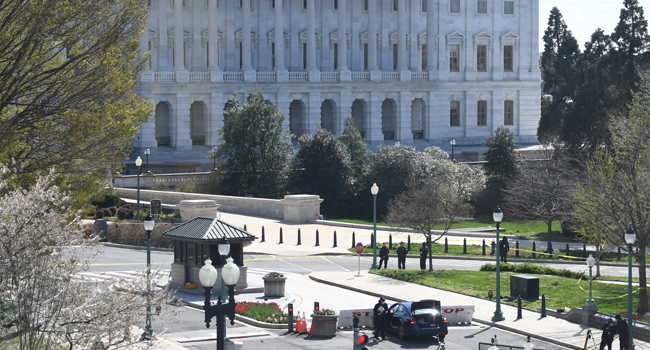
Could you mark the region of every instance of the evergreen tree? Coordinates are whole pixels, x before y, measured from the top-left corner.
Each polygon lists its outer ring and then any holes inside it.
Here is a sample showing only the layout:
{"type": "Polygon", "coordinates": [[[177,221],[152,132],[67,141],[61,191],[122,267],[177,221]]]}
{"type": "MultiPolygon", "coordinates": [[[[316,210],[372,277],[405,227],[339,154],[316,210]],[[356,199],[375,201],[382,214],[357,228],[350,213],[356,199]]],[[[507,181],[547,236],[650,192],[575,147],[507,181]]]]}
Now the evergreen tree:
{"type": "Polygon", "coordinates": [[[238,99],[237,93],[233,94],[233,105],[224,112],[229,117],[219,131],[222,143],[218,148],[219,159],[222,163],[220,168],[223,172],[221,180],[221,186],[226,193],[230,195],[270,198],[278,198],[283,195],[287,184],[292,158],[293,148],[290,131],[284,127],[285,117],[276,106],[266,102],[262,91],[250,90],[246,98],[246,103],[242,106],[238,99]]]}
{"type": "Polygon", "coordinates": [[[354,124],[354,119],[349,116],[345,118],[344,125],[344,129],[342,135],[340,136],[340,140],[346,147],[349,154],[353,169],[353,174],[355,179],[359,179],[364,174],[372,156],[372,152],[368,150],[368,144],[354,124]]]}
{"type": "Polygon", "coordinates": [[[517,156],[515,150],[520,147],[514,142],[514,133],[506,127],[501,126],[497,128],[494,136],[491,135],[486,137],[482,145],[488,147],[488,150],[484,153],[484,157],[487,162],[484,166],[487,175],[502,180],[512,178],[517,172],[517,156]]]}

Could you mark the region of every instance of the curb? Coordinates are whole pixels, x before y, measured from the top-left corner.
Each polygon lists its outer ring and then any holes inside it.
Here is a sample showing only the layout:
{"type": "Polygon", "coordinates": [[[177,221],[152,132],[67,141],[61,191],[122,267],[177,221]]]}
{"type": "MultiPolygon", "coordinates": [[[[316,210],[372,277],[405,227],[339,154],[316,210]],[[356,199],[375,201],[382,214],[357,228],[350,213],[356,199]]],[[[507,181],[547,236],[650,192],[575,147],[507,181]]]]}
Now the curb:
{"type": "MultiPolygon", "coordinates": [[[[137,246],[126,245],[114,243],[107,242],[103,242],[100,244],[107,247],[118,248],[136,250],[147,250],[147,247],[137,246]]],[[[150,250],[152,251],[173,252],[173,248],[163,248],[151,247],[150,250]]]]}
{"type": "MultiPolygon", "coordinates": [[[[502,329],[515,333],[527,336],[557,345],[577,350],[583,350],[579,347],[568,343],[566,343],[533,333],[496,323],[494,323],[477,318],[472,318],[472,321],[502,329]]],[[[312,273],[308,276],[313,280],[317,282],[330,285],[364,294],[378,297],[382,297],[400,302],[405,302],[407,300],[390,296],[385,294],[372,292],[326,280],[317,277],[312,273]]]]}

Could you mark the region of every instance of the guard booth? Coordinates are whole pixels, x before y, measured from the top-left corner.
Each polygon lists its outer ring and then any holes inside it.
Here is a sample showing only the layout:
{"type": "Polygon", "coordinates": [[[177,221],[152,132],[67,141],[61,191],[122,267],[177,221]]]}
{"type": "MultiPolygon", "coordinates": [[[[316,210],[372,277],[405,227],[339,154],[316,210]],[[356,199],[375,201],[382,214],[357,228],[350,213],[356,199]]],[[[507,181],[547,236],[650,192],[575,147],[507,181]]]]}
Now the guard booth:
{"type": "Polygon", "coordinates": [[[219,255],[218,246],[224,237],[228,240],[230,247],[230,255],[240,269],[240,276],[235,288],[243,289],[248,287],[247,280],[246,268],[243,264],[243,247],[250,244],[256,237],[247,232],[215,218],[203,217],[197,217],[164,232],[162,236],[172,239],[174,243],[174,261],[172,262],[170,288],[185,288],[187,283],[195,283],[199,290],[202,290],[199,278],[199,272],[205,260],[210,258],[214,267],[218,270],[219,276],[215,286],[221,286],[221,269],[225,264],[225,256],[219,255]]]}

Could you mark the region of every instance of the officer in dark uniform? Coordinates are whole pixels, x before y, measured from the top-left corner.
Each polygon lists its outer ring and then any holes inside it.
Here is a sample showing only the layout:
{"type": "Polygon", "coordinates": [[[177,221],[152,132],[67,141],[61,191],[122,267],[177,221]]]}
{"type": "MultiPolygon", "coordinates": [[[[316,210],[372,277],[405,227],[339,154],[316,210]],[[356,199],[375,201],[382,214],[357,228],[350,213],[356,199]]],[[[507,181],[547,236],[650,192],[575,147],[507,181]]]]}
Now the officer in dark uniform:
{"type": "Polygon", "coordinates": [[[629,332],[628,325],[625,319],[623,319],[618,313],[615,317],[616,321],[617,321],[616,326],[616,330],[619,335],[620,350],[627,350],[629,345],[629,332]]]}
{"type": "Polygon", "coordinates": [[[386,243],[383,243],[383,245],[379,252],[380,260],[378,268],[381,269],[382,265],[383,262],[385,270],[387,268],[387,264],[389,257],[389,250],[386,246],[386,243]]]}
{"type": "Polygon", "coordinates": [[[614,336],[616,333],[616,328],[614,324],[612,319],[610,318],[607,323],[604,324],[601,329],[603,330],[600,346],[600,350],[603,350],[606,345],[608,350],[611,350],[612,343],[614,338],[614,336]]]}
{"type": "Polygon", "coordinates": [[[508,241],[506,237],[503,237],[503,238],[499,244],[501,262],[507,263],[507,254],[509,250],[509,245],[508,241]]]}
{"type": "Polygon", "coordinates": [[[405,265],[406,257],[408,253],[408,250],[403,246],[403,242],[400,242],[400,245],[397,250],[398,260],[398,269],[405,269],[405,265]]]}
{"type": "Polygon", "coordinates": [[[426,259],[428,255],[428,251],[429,251],[426,243],[423,243],[421,247],[420,248],[420,266],[421,270],[425,270],[426,268],[426,259]]]}
{"type": "Polygon", "coordinates": [[[378,303],[374,306],[373,311],[375,325],[375,329],[373,334],[376,339],[382,338],[384,341],[386,338],[385,334],[386,322],[386,316],[388,308],[384,298],[380,296],[378,303]]]}

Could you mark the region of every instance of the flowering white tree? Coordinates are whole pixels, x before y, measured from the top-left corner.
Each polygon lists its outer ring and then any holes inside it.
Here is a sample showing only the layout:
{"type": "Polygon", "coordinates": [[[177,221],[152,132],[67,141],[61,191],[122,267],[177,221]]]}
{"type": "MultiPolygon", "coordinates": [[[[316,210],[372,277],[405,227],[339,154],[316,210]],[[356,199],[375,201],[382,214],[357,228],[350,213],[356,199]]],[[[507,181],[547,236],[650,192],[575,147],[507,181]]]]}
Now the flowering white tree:
{"type": "MultiPolygon", "coordinates": [[[[57,187],[52,184],[53,172],[37,179],[29,189],[9,189],[5,179],[13,174],[5,167],[0,164],[0,251],[1,266],[0,277],[0,349],[87,349],[101,343],[106,350],[121,345],[139,342],[140,335],[133,331],[132,325],[141,319],[149,299],[152,305],[162,305],[172,301],[167,289],[155,288],[153,282],[160,278],[155,271],[149,275],[144,271],[131,280],[116,279],[109,281],[111,288],[104,288],[98,283],[82,277],[79,273],[88,270],[90,261],[97,252],[95,237],[87,238],[79,228],[78,216],[69,212],[69,198],[57,187]]],[[[146,347],[149,343],[143,342],[141,346],[146,347]]]]}
{"type": "Polygon", "coordinates": [[[425,150],[426,166],[425,176],[419,177],[411,177],[408,183],[408,190],[391,199],[388,204],[388,213],[384,218],[387,223],[394,223],[418,231],[426,237],[426,243],[429,248],[429,271],[433,271],[432,264],[431,244],[437,241],[444,236],[453,224],[464,218],[471,216],[473,206],[468,202],[484,188],[486,180],[485,174],[481,168],[458,164],[447,159],[447,154],[436,147],[430,147],[425,150]],[[434,226],[442,226],[436,231],[434,226]]]}

